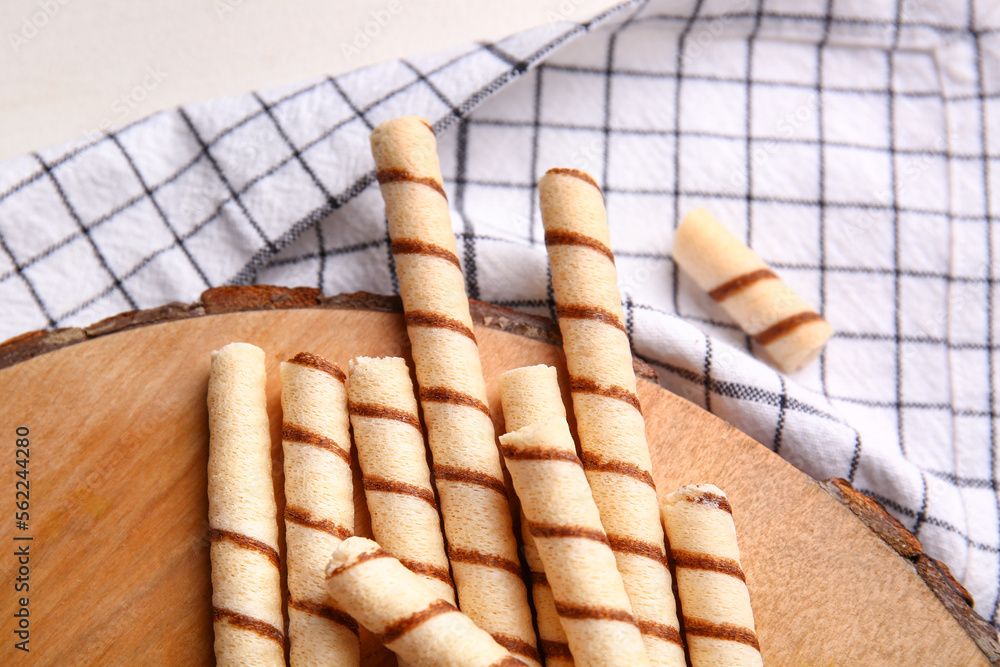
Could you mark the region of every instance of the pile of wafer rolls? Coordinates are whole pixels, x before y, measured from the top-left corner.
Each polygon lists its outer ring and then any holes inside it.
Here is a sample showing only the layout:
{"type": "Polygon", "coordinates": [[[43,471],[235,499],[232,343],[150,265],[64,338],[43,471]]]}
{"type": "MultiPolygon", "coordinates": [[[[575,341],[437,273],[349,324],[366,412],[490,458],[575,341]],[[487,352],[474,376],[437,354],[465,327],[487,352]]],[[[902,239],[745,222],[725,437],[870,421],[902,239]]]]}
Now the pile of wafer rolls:
{"type": "MultiPolygon", "coordinates": [[[[350,377],[336,364],[314,354],[300,353],[280,365],[285,509],[284,522],[287,597],[282,601],[275,490],[271,480],[271,446],[265,394],[264,351],[245,343],[232,343],[213,353],[209,385],[209,504],[216,655],[218,664],[298,665],[361,665],[360,628],[365,628],[396,654],[400,665],[511,666],[529,664],[464,611],[456,594],[446,538],[442,531],[436,481],[431,472],[410,371],[404,359],[355,357],[349,364],[350,377]],[[375,541],[355,535],[352,465],[359,466],[375,541]]],[[[541,664],[636,666],[662,664],[646,640],[635,594],[626,589],[625,577],[597,501],[598,488],[591,483],[570,428],[555,367],[537,366],[507,370],[498,380],[507,433],[498,441],[520,503],[524,553],[532,588],[541,664]]],[[[669,554],[658,560],[675,568],[685,638],[675,638],[684,665],[686,644],[690,665],[762,665],[730,505],[722,490],[706,485],[685,487],[665,497],[660,508],[669,554]]],[[[670,588],[644,592],[668,598],[674,610],[670,588]]]]}
{"type": "MultiPolygon", "coordinates": [[[[539,182],[540,205],[568,376],[561,383],[556,369],[545,365],[511,369],[498,378],[505,433],[496,434],[431,126],[415,116],[384,122],[371,135],[372,150],[386,211],[414,367],[401,358],[355,357],[343,368],[317,354],[303,351],[280,364],[284,516],[278,517],[266,399],[265,351],[246,343],[233,343],[213,352],[208,388],[209,430],[208,491],[216,657],[219,664],[361,665],[361,629],[371,633],[406,665],[534,666],[539,665],[729,666],[762,664],[730,501],[713,485],[687,486],[657,498],[601,190],[589,175],[573,169],[551,169],[539,182]],[[371,519],[373,540],[355,535],[354,480],[359,478],[371,519]]],[[[696,276],[730,279],[689,252],[715,230],[697,215],[678,232],[677,260],[696,276]]],[[[779,363],[800,364],[822,337],[813,320],[804,321],[767,350],[779,363]]],[[[752,302],[751,282],[726,289],[752,302]]],[[[757,265],[745,256],[739,270],[757,265]]]]}

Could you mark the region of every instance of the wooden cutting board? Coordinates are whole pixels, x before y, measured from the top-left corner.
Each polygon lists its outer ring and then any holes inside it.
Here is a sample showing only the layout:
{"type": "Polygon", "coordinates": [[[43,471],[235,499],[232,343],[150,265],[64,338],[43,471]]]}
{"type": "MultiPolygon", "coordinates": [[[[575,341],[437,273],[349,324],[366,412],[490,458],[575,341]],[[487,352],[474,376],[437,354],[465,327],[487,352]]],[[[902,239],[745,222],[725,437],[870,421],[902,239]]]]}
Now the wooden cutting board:
{"type": "MultiPolygon", "coordinates": [[[[205,293],[200,303],[123,315],[89,328],[30,334],[0,346],[0,434],[6,453],[0,464],[7,511],[13,514],[16,428],[29,429],[30,518],[27,531],[16,530],[13,516],[4,521],[5,591],[0,607],[3,664],[213,664],[210,573],[206,515],[207,416],[205,403],[210,351],[232,341],[248,341],[266,350],[276,491],[282,505],[279,363],[304,349],[324,356],[344,366],[358,355],[410,355],[398,300],[364,294],[324,299],[313,289],[225,288],[205,293]],[[15,612],[20,597],[29,596],[30,655],[14,649],[15,612]],[[10,553],[30,544],[30,592],[13,593],[18,568],[10,553]]],[[[878,507],[843,483],[813,481],[738,430],[644,378],[638,383],[658,493],[665,494],[683,484],[712,482],[730,494],[765,664],[772,665],[999,665],[995,633],[974,612],[947,570],[922,554],[919,543],[878,507]]],[[[504,432],[496,378],[505,370],[541,362],[556,366],[564,383],[567,375],[557,331],[549,321],[473,302],[484,369],[498,432],[504,432]]],[[[366,664],[392,664],[393,656],[364,634],[366,664]]],[[[371,535],[360,492],[357,533],[371,535]]]]}

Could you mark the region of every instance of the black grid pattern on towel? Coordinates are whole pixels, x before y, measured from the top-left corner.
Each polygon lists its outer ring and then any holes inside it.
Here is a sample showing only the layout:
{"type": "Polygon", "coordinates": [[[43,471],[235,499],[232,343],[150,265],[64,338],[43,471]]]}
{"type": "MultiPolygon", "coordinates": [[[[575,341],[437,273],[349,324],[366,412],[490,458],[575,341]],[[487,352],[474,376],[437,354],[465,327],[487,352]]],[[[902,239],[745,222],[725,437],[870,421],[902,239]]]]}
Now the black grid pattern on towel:
{"type": "Polygon", "coordinates": [[[376,123],[399,114],[418,113],[434,121],[468,292],[476,298],[541,314],[554,312],[537,202],[536,179],[553,165],[586,169],[604,188],[631,341],[636,352],[655,363],[665,386],[728,420],[814,477],[843,476],[880,501],[972,590],[980,613],[996,624],[1000,599],[1000,555],[994,305],[997,290],[995,237],[1000,201],[1000,14],[985,0],[933,3],[757,0],[651,0],[624,4],[585,24],[553,24],[506,40],[376,67],[291,89],[241,97],[160,114],[73,147],[0,166],[0,300],[16,315],[5,336],[40,327],[86,324],[124,309],[193,300],[208,285],[257,282],[318,286],[326,292],[398,290],[366,137],[376,123]],[[674,230],[688,209],[705,205],[831,321],[837,333],[816,365],[784,378],[756,359],[762,351],[675,267],[669,253],[674,230]],[[25,225],[41,216],[48,224],[27,234],[25,225]]]}

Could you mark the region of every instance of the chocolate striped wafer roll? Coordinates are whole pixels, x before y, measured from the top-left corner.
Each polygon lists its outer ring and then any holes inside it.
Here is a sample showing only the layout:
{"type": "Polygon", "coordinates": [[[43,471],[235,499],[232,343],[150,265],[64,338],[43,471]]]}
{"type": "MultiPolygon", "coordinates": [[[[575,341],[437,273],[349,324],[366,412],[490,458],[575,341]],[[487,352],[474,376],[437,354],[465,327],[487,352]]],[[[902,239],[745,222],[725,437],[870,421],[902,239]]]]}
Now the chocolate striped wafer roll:
{"type": "Polygon", "coordinates": [[[373,541],[357,536],[344,541],[334,553],[327,569],[326,578],[328,594],[382,642],[402,659],[415,666],[462,667],[523,667],[524,663],[512,655],[485,631],[476,626],[468,616],[460,612],[449,602],[435,595],[422,578],[411,571],[373,541]]]}
{"type": "Polygon", "coordinates": [[[746,580],[741,564],[732,509],[725,494],[717,486],[707,485],[685,486],[664,498],[662,505],[662,514],[675,567],[689,657],[693,667],[743,667],[762,666],[762,662],[746,580]]]}
{"type": "MultiPolygon", "coordinates": [[[[507,432],[512,432],[533,423],[556,417],[566,418],[566,413],[562,398],[555,368],[543,364],[506,371],[499,377],[499,387],[507,432]]],[[[570,665],[574,663],[565,632],[557,613],[551,587],[545,574],[543,563],[522,508],[521,515],[521,529],[526,561],[530,570],[532,585],[532,597],[535,608],[540,648],[546,665],[570,665]]]]}
{"type": "Polygon", "coordinates": [[[749,248],[734,236],[705,209],[697,208],[689,212],[676,231],[672,254],[678,265],[729,314],[744,331],[759,343],[782,371],[791,372],[807,364],[817,356],[833,333],[829,323],[793,291],[749,248]]]}
{"type": "Polygon", "coordinates": [[[370,137],[386,211],[398,278],[426,426],[452,570],[460,608],[503,645],[531,665],[539,665],[539,659],[498,451],[483,379],[480,358],[445,198],[433,131],[424,120],[410,116],[380,124],[370,137]]]}
{"type": "Polygon", "coordinates": [[[588,173],[569,169],[551,169],[540,179],[539,194],[560,327],[570,378],[570,386],[585,470],[646,646],[651,665],[685,666],[683,645],[679,632],[646,438],[644,422],[636,392],[636,382],[623,313],[601,191],[588,173]]]}
{"type": "Polygon", "coordinates": [[[556,608],[575,661],[582,666],[633,666],[649,664],[643,640],[596,505],[565,418],[558,417],[529,425],[500,437],[502,451],[544,566],[556,608]]]}
{"type": "Polygon", "coordinates": [[[266,376],[264,351],[247,343],[232,343],[213,352],[207,399],[210,435],[208,469],[209,528],[216,660],[219,665],[255,664],[284,665],[284,641],[279,562],[277,513],[272,478],[271,444],[265,392],[266,376]]]}
{"type": "Polygon", "coordinates": [[[347,666],[361,663],[357,622],[327,601],[324,578],[330,554],[354,531],[353,479],[350,464],[350,441],[345,382],[346,377],[337,365],[311,353],[301,353],[281,365],[282,393],[286,546],[290,655],[292,665],[334,664],[347,666]]]}
{"type": "Polygon", "coordinates": [[[349,409],[375,540],[409,569],[420,576],[438,597],[454,604],[455,596],[440,524],[440,516],[430,476],[422,430],[417,414],[417,404],[406,363],[402,358],[374,358],[360,357],[351,361],[348,389],[349,409]]]}

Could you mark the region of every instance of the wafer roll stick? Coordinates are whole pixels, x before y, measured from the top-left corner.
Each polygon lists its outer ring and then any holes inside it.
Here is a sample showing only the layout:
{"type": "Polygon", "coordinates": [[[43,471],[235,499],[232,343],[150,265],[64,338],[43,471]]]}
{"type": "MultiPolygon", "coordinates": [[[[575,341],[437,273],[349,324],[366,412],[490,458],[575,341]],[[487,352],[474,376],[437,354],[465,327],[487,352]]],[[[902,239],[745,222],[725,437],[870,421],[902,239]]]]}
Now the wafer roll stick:
{"type": "Polygon", "coordinates": [[[662,505],[662,514],[676,571],[678,589],[684,620],[685,636],[692,667],[743,667],[762,666],[762,661],[745,576],[740,563],[740,555],[731,507],[725,494],[717,486],[707,485],[685,486],[664,498],[662,505]]]}
{"type": "Polygon", "coordinates": [[[516,667],[524,665],[469,618],[444,599],[438,598],[421,577],[411,571],[372,541],[358,536],[344,541],[334,553],[327,569],[326,577],[328,594],[397,655],[411,665],[443,667],[516,667]]]}
{"type": "Polygon", "coordinates": [[[729,314],[744,331],[760,344],[781,370],[791,372],[807,364],[817,356],[833,333],[832,327],[807,303],[796,294],[749,248],[734,236],[705,209],[697,207],[687,215],[675,234],[673,255],[679,266],[729,314]]]}
{"type": "Polygon", "coordinates": [[[349,408],[368,507],[371,514],[373,533],[379,544],[408,568],[420,576],[437,597],[454,604],[455,596],[440,524],[440,516],[430,476],[422,430],[417,414],[417,404],[406,363],[402,358],[360,358],[350,361],[350,380],[348,386],[349,408]]]}
{"type": "Polygon", "coordinates": [[[642,414],[636,392],[636,383],[622,309],[601,192],[590,176],[578,170],[552,169],[540,180],[539,191],[560,329],[570,377],[570,383],[584,466],[621,574],[644,639],[651,665],[684,666],[685,662],[672,591],[642,414]]]}
{"type": "Polygon", "coordinates": [[[353,480],[350,465],[350,441],[345,382],[346,377],[338,366],[316,355],[301,353],[281,365],[283,422],[282,432],[284,459],[286,508],[285,513],[290,655],[292,666],[322,664],[357,665],[361,662],[357,623],[344,612],[327,602],[324,577],[330,554],[354,531],[353,480]]]}
{"type": "Polygon", "coordinates": [[[213,352],[207,399],[210,435],[208,468],[209,528],[216,660],[219,665],[257,664],[262,665],[284,665],[284,641],[279,566],[277,513],[272,478],[271,445],[265,393],[265,356],[262,350],[250,344],[233,343],[213,352]]]}
{"type": "Polygon", "coordinates": [[[405,116],[382,124],[371,134],[371,144],[386,209],[406,323],[416,369],[421,404],[427,428],[451,565],[460,608],[504,646],[533,666],[539,664],[527,593],[523,580],[478,351],[444,193],[433,132],[425,120],[405,116]]]}
{"type": "MultiPolygon", "coordinates": [[[[500,392],[507,432],[512,432],[533,423],[556,417],[566,418],[566,413],[562,398],[555,368],[544,365],[538,365],[510,370],[501,375],[499,381],[500,392]]],[[[521,516],[521,529],[526,561],[530,570],[532,585],[532,597],[535,608],[540,648],[546,665],[570,665],[574,663],[565,632],[558,616],[551,588],[546,577],[543,564],[522,507],[521,516]]]]}
{"type": "Polygon", "coordinates": [[[502,451],[545,568],[557,613],[567,636],[570,650],[577,664],[584,666],[628,666],[649,665],[646,650],[596,505],[565,418],[558,417],[529,425],[500,437],[502,451]]]}
{"type": "Polygon", "coordinates": [[[542,364],[505,371],[499,378],[499,386],[506,431],[510,433],[533,423],[559,417],[566,418],[566,412],[555,368],[542,364]]]}

